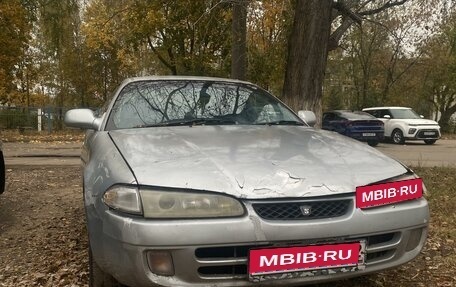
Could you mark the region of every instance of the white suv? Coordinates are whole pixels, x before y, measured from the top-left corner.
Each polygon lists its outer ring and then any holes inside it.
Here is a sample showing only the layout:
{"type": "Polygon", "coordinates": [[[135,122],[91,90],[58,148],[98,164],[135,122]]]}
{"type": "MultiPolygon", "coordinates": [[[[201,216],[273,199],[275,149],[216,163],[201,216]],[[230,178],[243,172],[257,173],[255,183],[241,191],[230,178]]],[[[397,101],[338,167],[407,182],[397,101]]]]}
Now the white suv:
{"type": "Polygon", "coordinates": [[[434,144],[441,136],[440,127],[436,121],[425,119],[410,108],[404,107],[373,107],[363,109],[363,111],[368,113],[383,121],[384,125],[385,138],[391,138],[392,141],[397,144],[403,144],[407,140],[423,140],[427,144],[434,144]]]}

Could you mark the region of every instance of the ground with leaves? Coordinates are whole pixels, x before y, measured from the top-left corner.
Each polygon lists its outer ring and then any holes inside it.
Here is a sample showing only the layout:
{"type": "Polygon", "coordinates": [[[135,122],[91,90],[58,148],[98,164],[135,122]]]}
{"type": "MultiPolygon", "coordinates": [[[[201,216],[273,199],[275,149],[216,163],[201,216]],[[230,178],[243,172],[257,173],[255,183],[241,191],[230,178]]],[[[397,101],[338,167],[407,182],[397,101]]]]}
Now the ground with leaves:
{"type": "MultiPolygon", "coordinates": [[[[7,170],[7,190],[0,198],[0,286],[49,286],[87,286],[88,279],[87,238],[85,227],[81,188],[80,169],[76,167],[25,167],[18,166],[7,170]]],[[[456,243],[456,214],[456,202],[452,200],[456,185],[456,169],[444,168],[423,168],[416,171],[424,178],[430,192],[429,198],[432,216],[430,235],[426,248],[417,259],[399,268],[378,274],[320,286],[359,286],[375,287],[386,286],[456,286],[456,243]]]]}
{"type": "Polygon", "coordinates": [[[87,266],[87,237],[85,227],[81,190],[80,169],[75,167],[39,168],[22,167],[7,170],[7,190],[0,198],[0,286],[86,286],[88,273],[87,266]]]}
{"type": "Polygon", "coordinates": [[[24,142],[28,143],[45,142],[51,142],[55,143],[62,142],[82,142],[84,135],[84,131],[75,129],[73,130],[55,131],[51,133],[44,131],[40,132],[36,131],[26,131],[20,132],[17,130],[0,130],[0,139],[4,142],[24,142]]]}

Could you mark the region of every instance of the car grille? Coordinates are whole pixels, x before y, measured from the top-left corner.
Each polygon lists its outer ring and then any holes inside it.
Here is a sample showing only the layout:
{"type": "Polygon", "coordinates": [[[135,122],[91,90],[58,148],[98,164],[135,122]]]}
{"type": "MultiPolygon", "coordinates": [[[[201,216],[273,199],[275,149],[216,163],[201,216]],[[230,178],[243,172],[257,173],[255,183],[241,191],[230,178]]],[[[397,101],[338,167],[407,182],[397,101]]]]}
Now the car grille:
{"type": "MultiPolygon", "coordinates": [[[[263,245],[245,245],[214,247],[200,247],[195,250],[195,259],[203,265],[198,268],[198,273],[201,278],[216,278],[225,279],[229,278],[236,279],[243,279],[247,278],[247,273],[248,253],[251,248],[261,248],[274,247],[270,243],[263,245]]],[[[367,248],[376,246],[377,250],[367,251],[366,264],[373,264],[384,260],[394,255],[397,242],[399,241],[400,233],[385,233],[358,239],[354,238],[347,240],[351,242],[359,240],[365,239],[367,243],[367,248]]],[[[302,245],[327,243],[325,239],[320,242],[303,242],[302,245]]],[[[297,241],[290,244],[297,245],[297,241]]],[[[286,244],[280,245],[285,246],[286,244]]]]}
{"type": "Polygon", "coordinates": [[[436,130],[431,129],[427,129],[425,130],[421,130],[418,132],[416,137],[419,138],[436,138],[436,140],[439,136],[439,132],[436,130]],[[432,133],[430,132],[434,133],[432,135],[426,134],[424,133],[432,133]]]}
{"type": "Polygon", "coordinates": [[[342,216],[346,214],[352,205],[352,199],[343,199],[341,200],[308,201],[297,202],[269,203],[253,203],[252,205],[256,213],[262,218],[268,220],[308,220],[329,218],[342,216]]]}

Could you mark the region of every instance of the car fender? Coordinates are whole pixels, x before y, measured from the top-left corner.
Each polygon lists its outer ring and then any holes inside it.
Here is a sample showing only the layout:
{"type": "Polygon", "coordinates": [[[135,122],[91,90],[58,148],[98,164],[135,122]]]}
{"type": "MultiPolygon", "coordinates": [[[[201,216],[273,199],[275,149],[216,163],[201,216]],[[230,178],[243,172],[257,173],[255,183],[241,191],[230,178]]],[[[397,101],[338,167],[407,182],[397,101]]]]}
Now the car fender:
{"type": "Polygon", "coordinates": [[[136,179],[126,162],[106,131],[99,131],[90,135],[90,138],[84,143],[83,153],[86,152],[85,159],[86,159],[83,177],[83,183],[84,201],[89,238],[95,260],[99,263],[103,262],[104,258],[104,253],[103,242],[97,239],[101,238],[100,233],[103,232],[104,220],[103,211],[107,209],[102,200],[102,197],[105,191],[115,184],[124,183],[136,184],[136,179]]]}
{"type": "Polygon", "coordinates": [[[403,122],[399,120],[390,119],[385,122],[385,137],[390,137],[392,136],[392,132],[397,129],[401,130],[404,136],[406,135],[407,125],[403,122]]]}

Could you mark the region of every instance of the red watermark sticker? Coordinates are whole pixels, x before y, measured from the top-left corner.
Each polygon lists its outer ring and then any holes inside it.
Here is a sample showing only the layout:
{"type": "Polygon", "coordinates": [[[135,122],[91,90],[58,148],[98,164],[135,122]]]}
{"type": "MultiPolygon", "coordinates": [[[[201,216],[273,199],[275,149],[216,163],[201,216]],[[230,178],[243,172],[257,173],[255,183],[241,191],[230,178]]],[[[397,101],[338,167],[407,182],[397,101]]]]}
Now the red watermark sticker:
{"type": "Polygon", "coordinates": [[[296,247],[258,249],[249,250],[249,274],[252,275],[278,273],[330,268],[357,266],[359,261],[360,248],[361,244],[358,242],[350,243],[296,247]]]}
{"type": "Polygon", "coordinates": [[[356,188],[356,207],[362,209],[381,205],[385,205],[419,198],[423,196],[423,183],[421,178],[393,182],[359,187],[356,188]]]}

